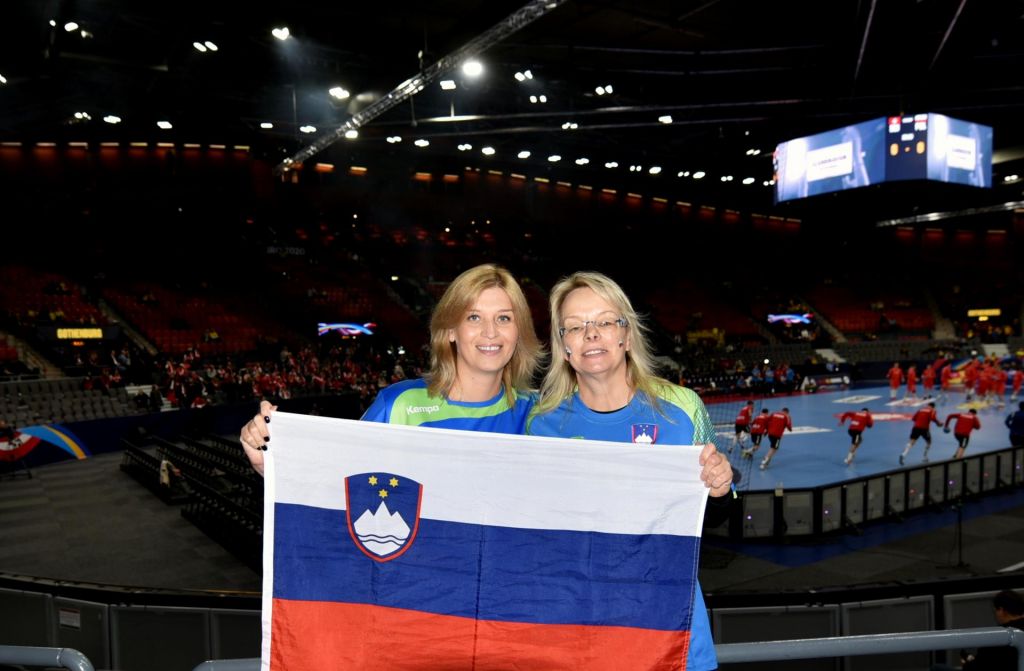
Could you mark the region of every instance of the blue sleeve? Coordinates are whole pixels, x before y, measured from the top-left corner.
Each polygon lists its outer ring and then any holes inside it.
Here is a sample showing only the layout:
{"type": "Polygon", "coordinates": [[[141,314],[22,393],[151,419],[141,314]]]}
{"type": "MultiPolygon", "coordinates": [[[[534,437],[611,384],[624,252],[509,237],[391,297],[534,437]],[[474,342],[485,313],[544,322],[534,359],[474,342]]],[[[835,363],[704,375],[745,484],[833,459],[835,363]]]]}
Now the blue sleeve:
{"type": "Polygon", "coordinates": [[[369,421],[381,423],[389,423],[392,404],[392,399],[389,398],[390,394],[386,394],[386,390],[381,390],[371,405],[365,412],[361,418],[361,421],[369,421]]]}

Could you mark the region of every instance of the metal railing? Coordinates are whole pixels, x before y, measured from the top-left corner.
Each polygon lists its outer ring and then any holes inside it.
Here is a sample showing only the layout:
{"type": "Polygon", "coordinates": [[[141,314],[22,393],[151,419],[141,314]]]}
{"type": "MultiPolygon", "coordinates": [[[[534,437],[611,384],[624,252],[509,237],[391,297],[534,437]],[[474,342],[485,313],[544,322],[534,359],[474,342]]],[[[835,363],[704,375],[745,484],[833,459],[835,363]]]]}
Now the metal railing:
{"type": "Polygon", "coordinates": [[[1024,632],[1015,628],[987,627],[979,628],[832,637],[827,638],[724,644],[716,645],[716,652],[719,664],[838,657],[892,653],[929,651],[969,647],[994,647],[1011,646],[1016,649],[1018,661],[1017,666],[1018,671],[1024,671],[1024,632]]]}
{"type": "MultiPolygon", "coordinates": [[[[724,644],[715,645],[719,664],[842,657],[892,653],[915,652],[972,647],[995,647],[1010,646],[1016,649],[1018,658],[1017,671],[1024,671],[1024,632],[1015,628],[987,627],[979,628],[831,637],[827,638],[724,644]]],[[[193,671],[260,671],[260,659],[237,659],[231,660],[207,661],[195,667],[193,671]]]]}
{"type": "MultiPolygon", "coordinates": [[[[998,647],[1009,646],[1017,649],[1017,671],[1024,671],[1024,632],[1014,628],[986,627],[943,631],[927,631],[744,643],[720,644],[715,647],[719,664],[841,657],[895,653],[930,651],[968,647],[998,647]]],[[[56,648],[0,645],[0,663],[50,667],[58,666],[75,671],[94,671],[93,665],[82,653],[70,648],[56,648]]],[[[211,660],[197,665],[193,671],[258,671],[261,665],[258,658],[245,659],[211,660]]]]}
{"type": "Polygon", "coordinates": [[[69,648],[36,647],[0,645],[0,664],[18,664],[32,666],[53,667],[58,666],[75,671],[94,671],[94,667],[88,658],[79,651],[69,648]]]}

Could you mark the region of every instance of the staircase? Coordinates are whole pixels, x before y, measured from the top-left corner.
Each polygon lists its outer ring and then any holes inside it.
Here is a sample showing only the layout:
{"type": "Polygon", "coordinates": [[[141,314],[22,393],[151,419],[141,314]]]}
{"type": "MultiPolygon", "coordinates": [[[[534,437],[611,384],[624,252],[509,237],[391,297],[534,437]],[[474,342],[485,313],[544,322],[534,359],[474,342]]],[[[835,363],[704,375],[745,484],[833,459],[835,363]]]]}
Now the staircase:
{"type": "Polygon", "coordinates": [[[17,352],[18,359],[30,368],[38,369],[41,378],[52,379],[65,377],[64,372],[58,367],[40,354],[28,344],[16,336],[7,332],[0,332],[0,337],[4,337],[7,341],[17,352]]]}

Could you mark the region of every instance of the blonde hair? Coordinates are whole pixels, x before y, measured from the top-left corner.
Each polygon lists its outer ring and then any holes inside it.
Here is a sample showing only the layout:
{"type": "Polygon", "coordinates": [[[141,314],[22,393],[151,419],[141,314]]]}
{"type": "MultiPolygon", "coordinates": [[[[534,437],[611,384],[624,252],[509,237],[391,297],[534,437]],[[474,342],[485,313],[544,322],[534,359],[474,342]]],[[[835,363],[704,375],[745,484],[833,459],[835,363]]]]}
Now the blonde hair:
{"type": "Polygon", "coordinates": [[[647,339],[648,328],[644,325],[625,293],[615,281],[603,274],[595,272],[580,271],[560,280],[551,290],[550,299],[552,358],[541,386],[540,398],[536,408],[537,413],[549,412],[574,393],[577,387],[576,374],[568,360],[554,353],[564,349],[562,345],[555,346],[563,340],[559,332],[562,323],[562,308],[569,293],[579,288],[589,288],[612,305],[615,311],[628,322],[626,326],[630,347],[626,354],[627,382],[636,392],[644,394],[647,401],[657,408],[660,388],[671,383],[655,375],[654,361],[647,339]]]}
{"type": "Polygon", "coordinates": [[[497,287],[505,291],[512,305],[513,319],[518,329],[518,339],[513,355],[502,371],[502,383],[508,404],[514,404],[514,389],[530,389],[533,383],[533,375],[543,350],[536,334],[528,303],[520,286],[508,270],[495,264],[483,264],[463,272],[450,284],[434,308],[430,323],[431,341],[431,359],[430,370],[426,377],[429,395],[437,396],[448,394],[457,380],[456,344],[449,341],[449,330],[458,327],[467,311],[484,290],[497,287]]]}

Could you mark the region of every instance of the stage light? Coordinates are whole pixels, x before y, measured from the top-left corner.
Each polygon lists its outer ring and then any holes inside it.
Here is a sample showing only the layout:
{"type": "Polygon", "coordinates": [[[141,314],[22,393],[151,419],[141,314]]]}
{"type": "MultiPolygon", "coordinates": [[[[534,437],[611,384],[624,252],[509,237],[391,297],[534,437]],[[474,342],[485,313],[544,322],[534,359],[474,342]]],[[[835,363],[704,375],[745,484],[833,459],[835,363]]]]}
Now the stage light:
{"type": "Polygon", "coordinates": [[[172,129],[172,124],[168,121],[162,120],[157,122],[157,126],[161,129],[166,130],[172,129]]]}
{"type": "Polygon", "coordinates": [[[7,79],[1,73],[0,75],[0,84],[5,84],[7,83],[7,79]]]}
{"type": "Polygon", "coordinates": [[[665,115],[658,117],[658,121],[663,124],[669,124],[673,123],[673,119],[671,115],[665,115]]]}
{"type": "Polygon", "coordinates": [[[693,178],[698,180],[704,178],[707,174],[703,171],[698,171],[694,173],[693,174],[693,178]]]}
{"type": "Polygon", "coordinates": [[[462,143],[457,146],[458,150],[463,151],[468,151],[473,149],[472,145],[468,143],[462,143]]]}
{"type": "Polygon", "coordinates": [[[579,158],[574,162],[578,165],[585,165],[589,164],[589,159],[584,157],[579,158]]]}
{"type": "Polygon", "coordinates": [[[276,27],[278,28],[273,28],[271,32],[274,37],[282,42],[290,38],[290,30],[286,27],[276,27]]]}
{"type": "Polygon", "coordinates": [[[207,40],[208,41],[204,41],[204,44],[208,50],[213,52],[217,52],[219,49],[216,44],[211,41],[207,40]]]}
{"type": "Polygon", "coordinates": [[[485,155],[486,155],[490,156],[495,154],[496,153],[494,148],[489,146],[488,146],[481,148],[481,152],[485,155]]]}
{"type": "Polygon", "coordinates": [[[429,141],[421,138],[414,141],[415,146],[422,148],[429,146],[429,141]]]}
{"type": "Polygon", "coordinates": [[[317,127],[310,125],[304,125],[299,128],[300,132],[307,134],[311,134],[317,132],[317,127]]]}
{"type": "Polygon", "coordinates": [[[754,183],[755,182],[755,178],[751,177],[747,177],[742,180],[742,184],[746,185],[750,185],[754,183]]]}
{"type": "Polygon", "coordinates": [[[193,47],[198,51],[202,53],[203,53],[207,52],[207,47],[203,44],[197,41],[193,43],[193,47]]]}
{"type": "Polygon", "coordinates": [[[521,159],[526,159],[530,157],[531,156],[531,152],[527,150],[523,150],[523,151],[518,152],[517,157],[521,159]]]}
{"type": "Polygon", "coordinates": [[[604,165],[606,168],[611,169],[617,168],[619,164],[615,161],[609,161],[611,162],[606,162],[604,165]]]}
{"type": "Polygon", "coordinates": [[[356,139],[359,135],[358,130],[350,129],[345,131],[344,135],[346,139],[356,139]]]}
{"type": "Polygon", "coordinates": [[[471,60],[463,63],[462,69],[464,74],[469,77],[476,77],[482,74],[483,70],[483,66],[478,60],[471,60]]]}
{"type": "Polygon", "coordinates": [[[454,80],[440,80],[440,86],[442,90],[452,90],[456,89],[456,84],[454,80]]]}
{"type": "Polygon", "coordinates": [[[390,136],[388,137],[387,138],[387,142],[392,144],[399,143],[403,140],[400,136],[390,136]]]}
{"type": "Polygon", "coordinates": [[[273,123],[269,122],[261,122],[260,124],[260,128],[263,129],[268,130],[274,128],[273,123]]]}
{"type": "Polygon", "coordinates": [[[110,124],[119,124],[122,120],[121,118],[115,115],[108,115],[103,117],[103,121],[110,124]]]}
{"type": "Polygon", "coordinates": [[[557,162],[561,160],[561,156],[556,154],[552,155],[549,155],[547,160],[550,162],[557,162]]]}
{"type": "Polygon", "coordinates": [[[350,92],[344,88],[340,86],[336,86],[329,89],[329,94],[334,98],[338,100],[344,100],[350,97],[350,92]]]}
{"type": "Polygon", "coordinates": [[[70,22],[65,23],[64,28],[66,32],[73,32],[79,28],[79,24],[73,21],[68,21],[70,22]]]}
{"type": "Polygon", "coordinates": [[[660,166],[653,166],[648,170],[649,174],[653,175],[657,175],[661,173],[662,169],[660,166]]]}
{"type": "Polygon", "coordinates": [[[514,75],[514,77],[517,81],[522,82],[526,80],[526,76],[521,72],[517,71],[514,75]]]}

